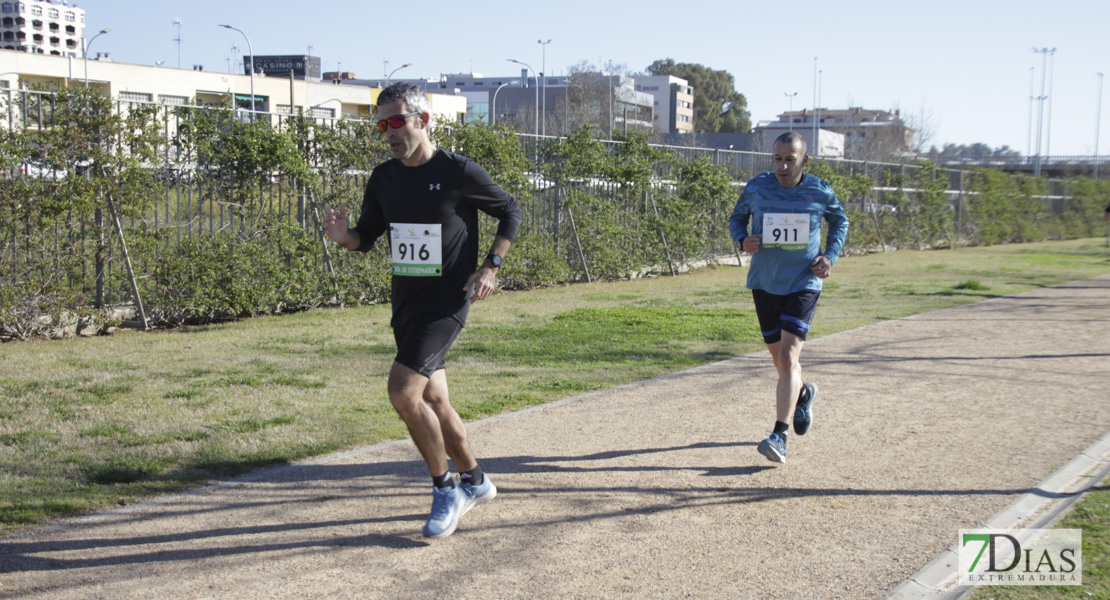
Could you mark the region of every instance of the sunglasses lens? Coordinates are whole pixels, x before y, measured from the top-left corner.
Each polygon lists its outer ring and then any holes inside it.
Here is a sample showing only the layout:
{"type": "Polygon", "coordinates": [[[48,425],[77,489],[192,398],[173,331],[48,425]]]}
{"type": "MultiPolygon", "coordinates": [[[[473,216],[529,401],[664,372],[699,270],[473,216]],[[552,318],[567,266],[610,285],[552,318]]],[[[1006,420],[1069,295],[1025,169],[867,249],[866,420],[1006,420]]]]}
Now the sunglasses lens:
{"type": "Polygon", "coordinates": [[[411,112],[410,115],[397,115],[377,121],[378,128],[383,132],[387,131],[387,126],[397,129],[403,126],[406,122],[406,117],[411,116],[411,112]]]}

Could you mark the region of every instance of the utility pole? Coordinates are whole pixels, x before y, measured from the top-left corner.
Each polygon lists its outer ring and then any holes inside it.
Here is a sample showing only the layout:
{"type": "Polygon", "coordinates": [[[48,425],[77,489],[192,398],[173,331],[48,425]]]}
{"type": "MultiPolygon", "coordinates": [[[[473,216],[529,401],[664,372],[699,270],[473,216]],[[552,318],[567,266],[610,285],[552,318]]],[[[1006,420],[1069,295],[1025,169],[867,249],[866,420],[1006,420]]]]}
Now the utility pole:
{"type": "Polygon", "coordinates": [[[177,60],[177,67],[180,68],[181,66],[181,44],[182,40],[181,35],[181,29],[182,21],[177,17],[173,17],[172,23],[177,29],[176,37],[173,39],[177,44],[178,55],[177,60]]]}

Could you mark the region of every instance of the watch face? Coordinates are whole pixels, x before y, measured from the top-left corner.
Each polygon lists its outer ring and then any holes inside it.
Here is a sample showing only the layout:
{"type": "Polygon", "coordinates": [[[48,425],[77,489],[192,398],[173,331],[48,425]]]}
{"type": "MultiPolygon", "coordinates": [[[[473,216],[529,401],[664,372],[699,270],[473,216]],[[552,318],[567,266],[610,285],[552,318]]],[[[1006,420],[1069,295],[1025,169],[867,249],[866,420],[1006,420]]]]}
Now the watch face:
{"type": "Polygon", "coordinates": [[[499,268],[502,264],[502,257],[498,255],[494,254],[490,254],[488,257],[495,268],[499,268]]]}

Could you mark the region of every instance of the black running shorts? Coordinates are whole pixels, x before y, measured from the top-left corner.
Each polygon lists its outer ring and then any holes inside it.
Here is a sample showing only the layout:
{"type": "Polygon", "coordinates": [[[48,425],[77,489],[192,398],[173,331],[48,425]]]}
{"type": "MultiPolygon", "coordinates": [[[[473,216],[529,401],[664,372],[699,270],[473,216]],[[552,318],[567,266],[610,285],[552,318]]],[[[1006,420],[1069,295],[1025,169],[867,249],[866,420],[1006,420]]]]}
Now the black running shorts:
{"type": "Polygon", "coordinates": [[[445,368],[445,357],[463,327],[464,321],[457,315],[435,318],[422,318],[418,315],[406,320],[401,326],[394,328],[394,335],[398,351],[395,361],[429,378],[436,371],[445,368]]]}
{"type": "Polygon", "coordinates": [[[785,330],[805,340],[815,313],[820,290],[805,290],[786,295],[775,295],[759,289],[753,289],[752,292],[757,315],[764,340],[767,345],[781,341],[781,332],[785,330]]]}

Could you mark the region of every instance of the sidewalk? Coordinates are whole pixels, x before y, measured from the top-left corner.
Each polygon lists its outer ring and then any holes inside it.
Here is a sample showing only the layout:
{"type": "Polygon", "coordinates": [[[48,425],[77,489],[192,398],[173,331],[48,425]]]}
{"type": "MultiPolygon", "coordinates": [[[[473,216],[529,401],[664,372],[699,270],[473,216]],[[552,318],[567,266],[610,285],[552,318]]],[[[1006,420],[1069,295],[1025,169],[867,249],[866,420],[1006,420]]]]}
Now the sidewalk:
{"type": "Polygon", "coordinates": [[[953,544],[961,528],[978,527],[1110,430],[1107,394],[1110,384],[1110,275],[810,340],[803,357],[805,379],[820,384],[813,429],[804,437],[791,435],[787,465],[773,466],[754,450],[773,421],[774,369],[763,352],[471,424],[471,444],[501,493],[465,516],[453,537],[432,542],[419,536],[430,505],[430,484],[422,461],[409,441],[389,443],[265,472],[227,484],[0,540],[0,597],[67,599],[112,598],[708,598],[881,598],[953,544]]]}

